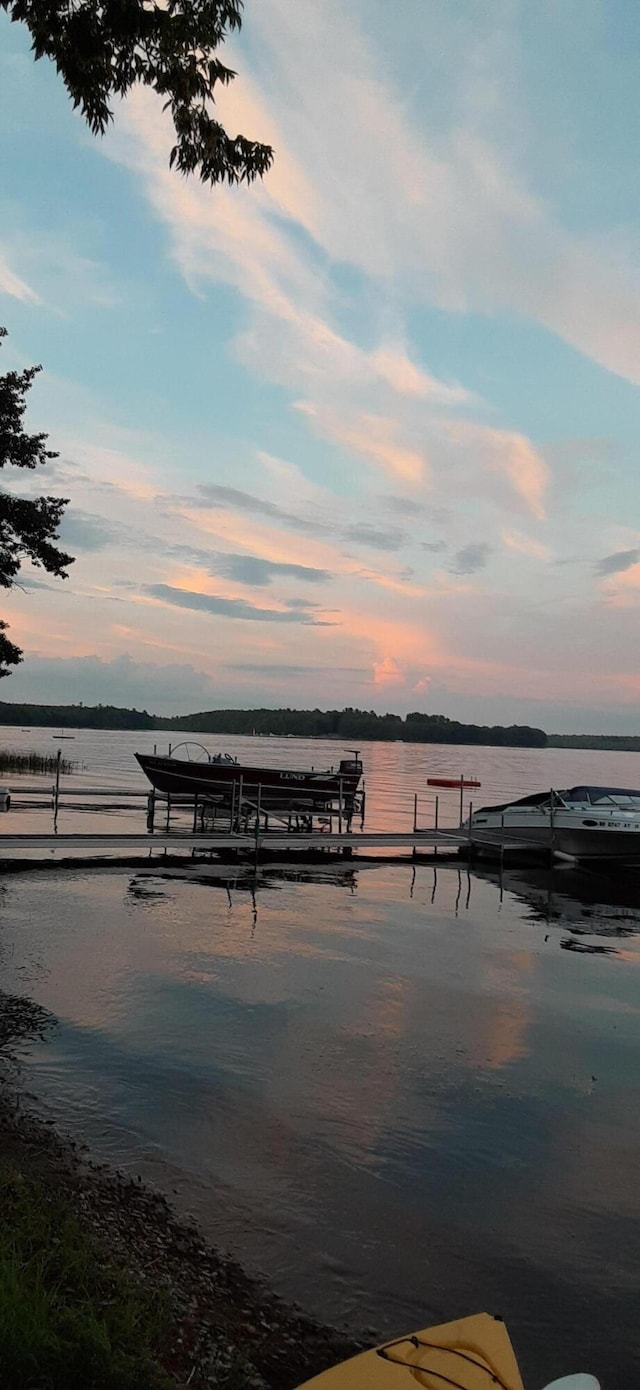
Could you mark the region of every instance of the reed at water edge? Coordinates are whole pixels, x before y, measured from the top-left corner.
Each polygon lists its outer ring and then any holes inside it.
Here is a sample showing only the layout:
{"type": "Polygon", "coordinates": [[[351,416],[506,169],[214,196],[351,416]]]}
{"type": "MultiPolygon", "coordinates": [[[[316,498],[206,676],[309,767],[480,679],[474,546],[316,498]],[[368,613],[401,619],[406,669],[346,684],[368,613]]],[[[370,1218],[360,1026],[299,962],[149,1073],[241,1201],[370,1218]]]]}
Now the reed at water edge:
{"type": "MultiPolygon", "coordinates": [[[[8,773],[27,774],[55,775],[58,765],[57,755],[41,755],[35,752],[17,753],[11,750],[0,750],[0,775],[8,773]]],[[[60,759],[60,772],[67,774],[74,770],[74,763],[64,759],[60,759]]]]}

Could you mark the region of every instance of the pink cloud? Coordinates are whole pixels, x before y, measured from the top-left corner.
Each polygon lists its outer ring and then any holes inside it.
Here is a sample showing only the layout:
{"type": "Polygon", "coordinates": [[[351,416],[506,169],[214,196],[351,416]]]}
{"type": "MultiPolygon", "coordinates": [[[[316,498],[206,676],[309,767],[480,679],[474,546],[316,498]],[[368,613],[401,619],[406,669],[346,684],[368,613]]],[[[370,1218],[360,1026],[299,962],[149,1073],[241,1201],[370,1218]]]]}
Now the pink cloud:
{"type": "Polygon", "coordinates": [[[41,303],[40,297],[25,281],[12,271],[5,256],[0,250],[0,292],[27,304],[36,305],[41,303]]]}
{"type": "Polygon", "coordinates": [[[509,549],[546,563],[550,561],[551,555],[549,547],[536,539],[516,531],[507,531],[503,530],[500,535],[504,545],[509,549]]]}
{"type": "Polygon", "coordinates": [[[374,661],[373,665],[374,677],[374,684],[378,686],[398,685],[404,683],[404,674],[394,657],[386,656],[379,661],[374,661]]]}
{"type": "Polygon", "coordinates": [[[456,445],[475,455],[479,471],[486,469],[488,473],[502,478],[536,519],[543,519],[545,515],[544,500],[550,477],[548,465],[530,441],[523,435],[513,431],[501,430],[472,422],[455,420],[442,422],[443,433],[456,445]]]}
{"type": "Polygon", "coordinates": [[[298,401],[297,408],[311,420],[318,433],[331,440],[344,444],[351,450],[372,461],[391,477],[413,484],[423,482],[429,466],[424,451],[412,447],[395,439],[400,426],[394,419],[373,414],[359,413],[343,416],[328,409],[323,409],[305,401],[298,401]]]}

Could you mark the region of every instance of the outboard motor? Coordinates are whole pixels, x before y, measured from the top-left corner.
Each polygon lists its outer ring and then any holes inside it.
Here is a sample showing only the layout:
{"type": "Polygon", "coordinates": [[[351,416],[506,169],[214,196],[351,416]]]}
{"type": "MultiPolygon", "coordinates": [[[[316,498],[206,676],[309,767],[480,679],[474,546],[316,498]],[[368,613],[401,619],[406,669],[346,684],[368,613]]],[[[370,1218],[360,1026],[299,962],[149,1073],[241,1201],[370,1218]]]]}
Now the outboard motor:
{"type": "Polygon", "coordinates": [[[0,812],[9,812],[11,801],[11,791],[6,787],[0,787],[0,812]]]}

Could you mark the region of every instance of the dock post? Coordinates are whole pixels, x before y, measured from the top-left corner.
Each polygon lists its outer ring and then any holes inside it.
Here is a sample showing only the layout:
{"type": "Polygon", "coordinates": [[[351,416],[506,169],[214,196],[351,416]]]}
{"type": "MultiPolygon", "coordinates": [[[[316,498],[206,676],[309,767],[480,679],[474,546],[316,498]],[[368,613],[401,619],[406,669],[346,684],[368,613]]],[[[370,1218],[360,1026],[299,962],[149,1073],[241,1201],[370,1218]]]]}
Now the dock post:
{"type": "Polygon", "coordinates": [[[414,808],[413,823],[413,827],[414,833],[417,829],[417,824],[418,802],[418,794],[414,792],[414,808]]]}
{"type": "Polygon", "coordinates": [[[555,821],[554,808],[554,792],[552,788],[550,791],[550,867],[553,867],[555,855],[555,821]]]}
{"type": "Polygon", "coordinates": [[[261,785],[258,786],[256,806],[255,829],[255,859],[256,867],[258,862],[259,848],[260,824],[261,785]]]}
{"type": "Polygon", "coordinates": [[[165,828],[167,832],[170,827],[171,803],[171,793],[167,791],[167,805],[166,824],[165,828]]]}
{"type": "Polygon", "coordinates": [[[365,820],[366,790],[365,783],[363,782],[362,790],[361,809],[361,829],[363,829],[365,820]]]}
{"type": "Polygon", "coordinates": [[[459,822],[460,828],[462,827],[464,818],[464,808],[463,804],[464,792],[464,774],[462,774],[460,778],[460,820],[459,822]]]}
{"type": "Polygon", "coordinates": [[[57,825],[59,801],[59,792],[61,761],[61,749],[57,749],[56,768],[56,775],[54,795],[54,833],[57,833],[57,825]]]}
{"type": "MultiPolygon", "coordinates": [[[[436,794],[435,801],[435,809],[434,828],[436,835],[438,834],[439,820],[439,796],[436,794]]],[[[437,858],[438,854],[438,846],[437,839],[434,848],[434,857],[437,858]]]]}
{"type": "Polygon", "coordinates": [[[156,802],[155,795],[155,790],[153,787],[147,798],[147,829],[152,835],[154,831],[155,811],[155,806],[156,802]]]}
{"type": "Polygon", "coordinates": [[[239,781],[238,803],[236,816],[238,832],[241,831],[242,810],[243,796],[243,777],[241,773],[239,781]]]}
{"type": "Polygon", "coordinates": [[[500,872],[502,876],[504,866],[504,839],[505,841],[504,832],[504,811],[501,814],[501,825],[500,848],[500,872]]]}
{"type": "Polygon", "coordinates": [[[339,834],[342,834],[343,824],[343,780],[341,776],[339,779],[339,834]]]}
{"type": "Polygon", "coordinates": [[[230,834],[233,833],[233,829],[235,816],[236,792],[236,783],[234,779],[231,786],[231,798],[230,813],[229,830],[230,834]]]}
{"type": "Polygon", "coordinates": [[[472,822],[473,804],[470,799],[469,806],[468,818],[469,822],[468,839],[469,853],[469,857],[471,857],[472,849],[472,822]]]}
{"type": "Polygon", "coordinates": [[[193,834],[196,834],[197,830],[198,804],[198,793],[196,792],[194,796],[194,802],[193,825],[193,834]]]}

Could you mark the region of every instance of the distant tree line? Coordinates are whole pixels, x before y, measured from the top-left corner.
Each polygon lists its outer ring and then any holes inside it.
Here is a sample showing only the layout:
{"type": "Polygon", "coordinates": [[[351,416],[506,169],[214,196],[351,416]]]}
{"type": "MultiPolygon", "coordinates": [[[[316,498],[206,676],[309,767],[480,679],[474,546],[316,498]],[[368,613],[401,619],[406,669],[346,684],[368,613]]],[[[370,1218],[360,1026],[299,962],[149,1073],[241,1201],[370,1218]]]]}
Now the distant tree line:
{"type": "Polygon", "coordinates": [[[126,729],[157,729],[214,734],[269,735],[336,738],[345,741],[394,741],[522,747],[546,747],[548,738],[543,730],[527,726],[482,726],[462,723],[442,716],[413,712],[404,717],[392,713],[382,714],[350,708],[330,711],[283,709],[214,710],[174,717],[155,716],[144,710],[121,708],[110,705],[37,705],[0,702],[0,724],[67,728],[126,729]]]}
{"type": "Polygon", "coordinates": [[[26,728],[37,727],[111,729],[146,729],[156,727],[156,719],[147,712],[107,705],[88,706],[82,705],[40,705],[0,702],[0,725],[18,725],[26,728]]]}
{"type": "Polygon", "coordinates": [[[548,746],[563,748],[586,748],[603,751],[608,750],[629,752],[640,751],[640,735],[568,735],[554,734],[548,736],[548,746]]]}
{"type": "Polygon", "coordinates": [[[346,741],[396,741],[526,747],[546,747],[547,737],[543,730],[526,726],[482,726],[461,723],[441,715],[428,715],[417,711],[404,717],[390,713],[382,714],[350,708],[342,710],[307,710],[283,709],[215,710],[158,721],[160,727],[193,732],[220,734],[264,734],[335,738],[346,741]]]}

